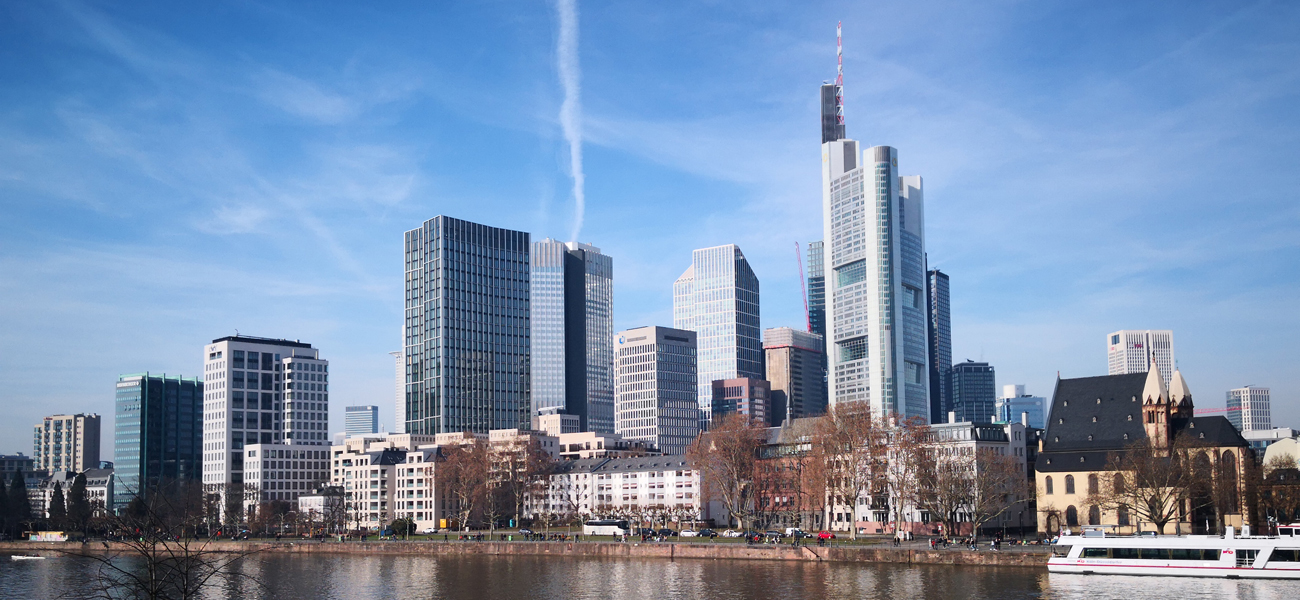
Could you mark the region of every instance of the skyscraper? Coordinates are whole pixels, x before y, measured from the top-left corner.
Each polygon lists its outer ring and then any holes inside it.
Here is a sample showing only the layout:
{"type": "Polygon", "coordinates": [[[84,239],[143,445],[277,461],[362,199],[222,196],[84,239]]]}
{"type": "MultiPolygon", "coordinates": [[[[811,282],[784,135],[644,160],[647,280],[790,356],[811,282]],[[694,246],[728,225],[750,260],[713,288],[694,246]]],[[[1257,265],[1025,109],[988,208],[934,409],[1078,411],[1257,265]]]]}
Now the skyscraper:
{"type": "Polygon", "coordinates": [[[403,433],[405,424],[405,367],[404,354],[401,350],[388,353],[394,357],[395,365],[395,416],[392,431],[395,433],[403,433]]]}
{"type": "Polygon", "coordinates": [[[1119,330],[1108,335],[1108,374],[1112,375],[1147,372],[1153,359],[1165,381],[1171,381],[1176,365],[1171,330],[1119,330]]]}
{"type": "Polygon", "coordinates": [[[63,414],[45,417],[42,422],[34,427],[33,454],[36,469],[48,472],[61,471],[79,472],[98,467],[100,456],[101,417],[97,414],[63,414]]]}
{"type": "Polygon", "coordinates": [[[163,481],[199,481],[202,469],[203,382],[198,378],[171,377],[144,373],[120,376],[116,385],[115,406],[113,506],[125,506],[136,495],[163,481]]]}
{"type": "Polygon", "coordinates": [[[846,138],[845,125],[838,120],[837,85],[830,83],[821,84],[820,92],[822,144],[846,138]]]}
{"type": "Polygon", "coordinates": [[[946,388],[948,373],[952,366],[949,285],[949,276],[936,269],[927,272],[927,297],[930,417],[930,423],[944,423],[947,419],[947,413],[953,409],[947,402],[946,388]]]}
{"type": "Polygon", "coordinates": [[[987,363],[967,360],[966,362],[954,364],[949,374],[948,385],[952,409],[956,414],[956,422],[988,423],[994,421],[996,405],[996,388],[994,368],[987,363]]]}
{"type": "Polygon", "coordinates": [[[1272,429],[1271,416],[1270,389],[1265,387],[1260,387],[1247,385],[1240,388],[1229,390],[1226,395],[1227,418],[1238,431],[1255,431],[1272,429]]]}
{"type": "Polygon", "coordinates": [[[923,193],[921,177],[899,177],[896,150],[878,145],[859,156],[857,141],[845,139],[822,144],[824,240],[829,244],[826,255],[829,380],[831,403],[865,401],[877,415],[899,414],[904,417],[930,418],[925,290],[923,193]]]}
{"type": "Polygon", "coordinates": [[[330,444],[328,433],[329,379],[328,364],[310,344],[293,340],[237,335],[215,339],[204,347],[202,474],[205,490],[224,493],[228,484],[245,485],[244,448],[256,444],[289,444],[305,446],[326,446],[330,444]]]}
{"type": "Polygon", "coordinates": [[[532,373],[532,416],[546,409],[557,409],[578,417],[582,431],[614,433],[613,330],[612,307],[613,301],[612,258],[591,245],[548,239],[533,243],[530,258],[532,373]]]}
{"type": "Polygon", "coordinates": [[[706,431],[711,420],[712,381],[745,377],[764,379],[759,313],[759,282],[739,248],[733,244],[694,250],[692,264],[674,284],[674,328],[696,332],[698,347],[698,404],[701,416],[700,428],[706,431]]]}
{"type": "Polygon", "coordinates": [[[377,434],[379,430],[378,423],[378,406],[372,405],[363,405],[359,406],[345,406],[345,432],[346,436],[377,434]]]}
{"type": "Polygon", "coordinates": [[[651,326],[632,329],[618,333],[615,344],[616,362],[616,430],[625,440],[645,442],[657,447],[666,454],[684,454],[699,433],[700,413],[696,372],[696,332],[662,327],[651,326]]]}
{"type": "Polygon", "coordinates": [[[405,261],[405,433],[428,435],[469,431],[486,434],[491,429],[527,429],[530,423],[530,314],[529,233],[481,225],[440,215],[404,235],[405,261]]]}
{"type": "Polygon", "coordinates": [[[764,346],[767,378],[771,385],[772,426],[780,426],[785,420],[819,415],[825,412],[827,398],[826,394],[824,341],[821,336],[785,327],[764,330],[764,346]]]}
{"type": "Polygon", "coordinates": [[[821,240],[809,243],[807,261],[807,282],[808,312],[810,331],[825,339],[826,329],[826,309],[824,259],[824,244],[821,240]]]}

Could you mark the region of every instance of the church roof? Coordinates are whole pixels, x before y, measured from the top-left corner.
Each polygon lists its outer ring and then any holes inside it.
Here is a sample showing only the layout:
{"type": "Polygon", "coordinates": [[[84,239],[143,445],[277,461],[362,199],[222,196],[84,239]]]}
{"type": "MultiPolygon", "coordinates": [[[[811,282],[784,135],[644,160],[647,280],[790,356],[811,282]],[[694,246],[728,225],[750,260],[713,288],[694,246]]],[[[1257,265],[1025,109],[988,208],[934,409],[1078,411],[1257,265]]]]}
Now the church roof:
{"type": "Polygon", "coordinates": [[[1175,370],[1173,376],[1169,389],[1169,397],[1176,407],[1186,401],[1190,402],[1192,397],[1184,377],[1179,370],[1175,370]]]}
{"type": "Polygon", "coordinates": [[[1167,387],[1159,370],[1153,361],[1148,371],[1145,375],[1144,387],[1141,394],[1141,401],[1144,403],[1164,403],[1168,401],[1169,395],[1167,387]]]}

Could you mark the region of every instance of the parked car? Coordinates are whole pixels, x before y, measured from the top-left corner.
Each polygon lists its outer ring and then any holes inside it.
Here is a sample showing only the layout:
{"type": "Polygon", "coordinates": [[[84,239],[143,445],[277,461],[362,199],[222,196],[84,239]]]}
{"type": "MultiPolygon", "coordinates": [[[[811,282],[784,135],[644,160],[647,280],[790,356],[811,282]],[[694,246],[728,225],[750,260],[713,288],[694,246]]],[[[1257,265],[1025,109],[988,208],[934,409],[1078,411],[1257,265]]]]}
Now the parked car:
{"type": "Polygon", "coordinates": [[[705,528],[698,531],[698,536],[701,537],[716,538],[719,534],[715,530],[705,528]]]}
{"type": "Polygon", "coordinates": [[[764,532],[763,536],[770,539],[774,538],[777,539],[781,539],[785,537],[785,535],[779,531],[773,530],[769,530],[764,532]]]}
{"type": "Polygon", "coordinates": [[[836,539],[836,535],[832,532],[825,530],[821,530],[817,535],[818,538],[823,540],[836,539]]]}
{"type": "Polygon", "coordinates": [[[692,530],[682,530],[679,535],[684,538],[689,537],[695,537],[699,536],[699,532],[692,530]]]}
{"type": "Polygon", "coordinates": [[[738,531],[730,529],[726,529],[721,535],[728,538],[735,538],[742,537],[742,533],[738,531]]]}
{"type": "Polygon", "coordinates": [[[525,528],[520,528],[518,531],[519,535],[533,535],[534,533],[531,529],[525,528]]]}
{"type": "Polygon", "coordinates": [[[434,534],[438,532],[438,528],[430,527],[424,529],[420,531],[421,534],[428,535],[434,534]]]}
{"type": "Polygon", "coordinates": [[[658,530],[657,535],[665,537],[674,537],[678,535],[678,533],[671,529],[666,528],[658,530]]]}

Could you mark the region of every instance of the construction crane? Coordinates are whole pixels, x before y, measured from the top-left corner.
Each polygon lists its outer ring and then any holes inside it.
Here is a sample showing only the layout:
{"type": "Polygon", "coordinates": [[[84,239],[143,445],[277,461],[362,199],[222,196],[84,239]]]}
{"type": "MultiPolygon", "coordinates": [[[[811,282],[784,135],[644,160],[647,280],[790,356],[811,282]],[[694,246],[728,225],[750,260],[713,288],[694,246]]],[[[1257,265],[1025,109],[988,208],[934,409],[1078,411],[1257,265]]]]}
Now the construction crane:
{"type": "Polygon", "coordinates": [[[812,332],[807,293],[807,282],[804,276],[802,261],[799,243],[795,240],[796,259],[798,267],[799,277],[799,283],[802,293],[805,312],[806,326],[808,332],[812,332]]]}

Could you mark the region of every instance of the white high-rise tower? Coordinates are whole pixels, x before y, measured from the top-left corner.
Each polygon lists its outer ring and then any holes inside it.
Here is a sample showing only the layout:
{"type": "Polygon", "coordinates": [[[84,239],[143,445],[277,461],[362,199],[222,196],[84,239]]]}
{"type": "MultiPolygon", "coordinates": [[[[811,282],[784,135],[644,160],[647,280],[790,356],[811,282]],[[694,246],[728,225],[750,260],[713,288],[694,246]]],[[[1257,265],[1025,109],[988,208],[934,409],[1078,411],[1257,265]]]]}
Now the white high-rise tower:
{"type": "Polygon", "coordinates": [[[1153,359],[1165,381],[1171,381],[1176,364],[1171,330],[1120,330],[1107,335],[1108,349],[1108,375],[1114,375],[1147,372],[1153,359]]]}
{"type": "Polygon", "coordinates": [[[896,149],[886,146],[873,147],[860,154],[857,140],[841,139],[822,144],[824,231],[830,403],[868,401],[875,415],[898,415],[929,420],[929,390],[925,287],[923,183],[919,176],[899,176],[896,149]]]}

